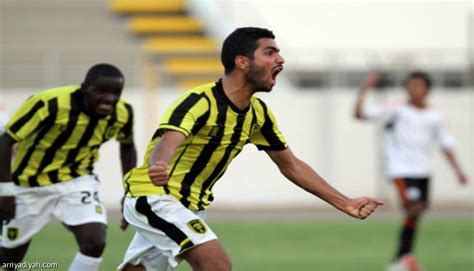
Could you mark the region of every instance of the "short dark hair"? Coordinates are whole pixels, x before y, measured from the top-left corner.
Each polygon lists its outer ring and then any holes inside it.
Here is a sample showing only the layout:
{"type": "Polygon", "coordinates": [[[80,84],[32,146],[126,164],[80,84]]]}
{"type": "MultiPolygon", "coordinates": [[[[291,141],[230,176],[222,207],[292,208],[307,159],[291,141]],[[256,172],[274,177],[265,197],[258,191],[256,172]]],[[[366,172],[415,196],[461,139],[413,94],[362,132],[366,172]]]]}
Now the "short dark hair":
{"type": "Polygon", "coordinates": [[[257,40],[261,38],[268,38],[275,39],[275,36],[272,31],[264,28],[250,27],[242,27],[235,30],[224,40],[221,53],[221,61],[224,66],[225,74],[228,74],[234,70],[235,66],[235,57],[240,55],[248,57],[249,59],[253,59],[254,52],[258,47],[257,40]]]}
{"type": "Polygon", "coordinates": [[[84,83],[89,85],[94,83],[97,78],[102,77],[122,78],[124,77],[122,73],[118,68],[113,65],[104,63],[100,63],[93,66],[89,69],[86,75],[84,83]]]}
{"type": "Polygon", "coordinates": [[[428,89],[430,89],[432,85],[432,81],[431,77],[427,72],[421,71],[414,71],[410,73],[409,73],[405,79],[404,84],[406,86],[409,80],[414,79],[420,79],[424,81],[428,89]]]}

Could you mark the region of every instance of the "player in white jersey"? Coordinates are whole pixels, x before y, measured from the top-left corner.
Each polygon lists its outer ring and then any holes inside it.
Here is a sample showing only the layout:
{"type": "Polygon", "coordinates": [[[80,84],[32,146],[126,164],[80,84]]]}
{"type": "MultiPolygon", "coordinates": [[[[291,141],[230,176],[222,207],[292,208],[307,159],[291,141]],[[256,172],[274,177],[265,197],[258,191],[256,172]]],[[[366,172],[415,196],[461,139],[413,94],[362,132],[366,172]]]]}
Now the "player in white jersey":
{"type": "Polygon", "coordinates": [[[442,114],[429,106],[426,99],[431,87],[431,80],[428,73],[417,71],[409,74],[405,82],[408,98],[407,102],[396,104],[388,104],[364,106],[367,94],[371,88],[375,87],[380,82],[381,76],[376,73],[369,74],[362,85],[357,99],[354,114],[357,119],[364,120],[371,120],[376,119],[384,122],[384,139],[385,169],[387,177],[394,180],[406,214],[399,240],[399,247],[395,259],[395,265],[402,265],[411,271],[419,270],[418,264],[411,254],[418,222],[421,215],[428,205],[428,195],[429,179],[431,178],[433,157],[432,152],[433,145],[439,145],[447,159],[453,168],[461,184],[466,184],[467,178],[460,167],[454,154],[453,149],[455,141],[453,137],[447,129],[442,114]]]}

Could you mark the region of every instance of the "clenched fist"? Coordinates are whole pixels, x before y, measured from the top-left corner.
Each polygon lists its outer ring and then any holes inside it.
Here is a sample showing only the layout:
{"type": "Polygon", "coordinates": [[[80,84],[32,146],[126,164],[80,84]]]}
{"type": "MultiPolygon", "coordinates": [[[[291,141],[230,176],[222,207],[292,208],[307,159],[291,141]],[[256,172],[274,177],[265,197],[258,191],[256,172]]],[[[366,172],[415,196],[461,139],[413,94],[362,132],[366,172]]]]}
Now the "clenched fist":
{"type": "Polygon", "coordinates": [[[350,215],[356,218],[363,219],[367,218],[369,216],[374,212],[376,208],[384,204],[383,201],[366,197],[361,197],[363,198],[351,199],[346,207],[345,212],[350,215]]]}
{"type": "Polygon", "coordinates": [[[169,179],[168,172],[169,166],[167,162],[162,161],[158,161],[148,167],[148,174],[153,184],[157,186],[162,186],[166,185],[169,179]]]}

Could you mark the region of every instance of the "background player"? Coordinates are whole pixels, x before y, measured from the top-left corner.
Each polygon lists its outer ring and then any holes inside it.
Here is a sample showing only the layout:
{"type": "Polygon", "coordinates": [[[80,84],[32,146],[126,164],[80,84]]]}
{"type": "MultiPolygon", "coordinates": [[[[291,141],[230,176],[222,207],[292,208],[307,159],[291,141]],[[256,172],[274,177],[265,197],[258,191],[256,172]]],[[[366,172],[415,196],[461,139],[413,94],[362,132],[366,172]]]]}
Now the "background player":
{"type": "Polygon", "coordinates": [[[287,178],[310,193],[324,200],[340,210],[356,218],[363,219],[370,215],[382,202],[369,198],[349,199],[331,186],[304,162],[296,157],[288,146],[269,107],[261,100],[253,96],[257,92],[269,92],[275,84],[277,76],[283,69],[284,60],[276,43],[272,32],[266,29],[248,27],[237,29],[227,37],[223,44],[221,58],[225,71],[224,78],[215,83],[210,83],[196,87],[179,98],[166,112],[147,150],[144,164],[128,173],[125,178],[125,187],[128,192],[125,200],[124,215],[128,222],[134,226],[137,232],[128,249],[123,264],[118,268],[125,270],[173,270],[181,258],[187,260],[194,270],[231,270],[231,261],[209,226],[202,219],[204,211],[213,200],[212,187],[225,172],[232,159],[236,157],[247,143],[252,143],[266,152],[287,178]]]}
{"type": "Polygon", "coordinates": [[[378,119],[384,121],[384,136],[385,162],[386,175],[394,181],[405,212],[405,217],[399,240],[399,245],[395,260],[410,270],[419,270],[418,264],[411,254],[418,223],[421,215],[428,205],[428,196],[429,184],[432,173],[432,164],[433,156],[431,152],[432,145],[436,143],[441,146],[443,153],[453,168],[458,179],[461,184],[466,184],[467,178],[458,163],[453,151],[454,143],[454,138],[447,129],[442,114],[428,105],[427,99],[432,83],[429,75],[424,72],[416,71],[409,74],[404,83],[409,99],[403,103],[395,104],[364,106],[368,91],[377,85],[382,77],[376,73],[370,73],[362,84],[356,102],[354,114],[357,119],[364,120],[378,119]]]}
{"type": "Polygon", "coordinates": [[[119,99],[124,85],[124,77],[116,67],[108,64],[99,64],[90,68],[82,85],[60,87],[40,92],[30,97],[13,115],[5,128],[5,132],[0,138],[0,220],[4,220],[0,263],[18,263],[23,259],[33,236],[45,226],[53,216],[58,218],[75,236],[79,249],[69,269],[73,271],[98,270],[106,238],[106,214],[98,194],[99,181],[93,170],[100,146],[105,142],[116,137],[120,143],[120,155],[122,163],[122,169],[125,173],[136,165],[136,152],[133,139],[133,114],[132,107],[124,101],[119,99]],[[17,155],[11,168],[11,146],[17,142],[17,155]]]}

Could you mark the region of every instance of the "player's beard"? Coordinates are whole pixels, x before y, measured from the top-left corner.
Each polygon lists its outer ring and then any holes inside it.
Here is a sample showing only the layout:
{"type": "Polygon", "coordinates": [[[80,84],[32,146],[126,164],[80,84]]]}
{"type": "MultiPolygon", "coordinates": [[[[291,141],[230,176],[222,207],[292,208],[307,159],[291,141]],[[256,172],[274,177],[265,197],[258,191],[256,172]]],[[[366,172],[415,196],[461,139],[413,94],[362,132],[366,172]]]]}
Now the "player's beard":
{"type": "Polygon", "coordinates": [[[265,73],[265,72],[264,68],[257,68],[257,67],[252,61],[249,70],[245,75],[245,80],[246,78],[247,83],[251,85],[254,92],[270,92],[272,89],[272,87],[265,86],[261,78],[263,78],[265,73]]]}

